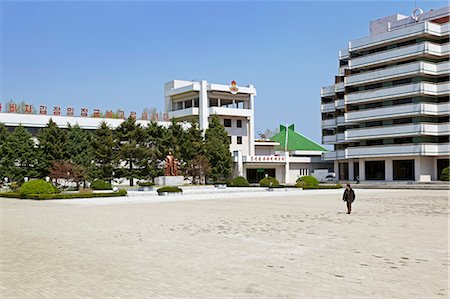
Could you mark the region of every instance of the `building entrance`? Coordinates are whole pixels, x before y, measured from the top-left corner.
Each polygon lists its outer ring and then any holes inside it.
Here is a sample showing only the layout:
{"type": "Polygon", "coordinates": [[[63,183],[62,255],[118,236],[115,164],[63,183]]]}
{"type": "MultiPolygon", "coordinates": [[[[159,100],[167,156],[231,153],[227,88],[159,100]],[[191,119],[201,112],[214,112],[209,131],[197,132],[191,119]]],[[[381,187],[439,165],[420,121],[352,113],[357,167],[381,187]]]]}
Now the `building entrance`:
{"type": "Polygon", "coordinates": [[[269,168],[259,168],[255,169],[247,169],[247,179],[249,182],[250,183],[259,183],[260,180],[267,176],[274,177],[275,179],[275,169],[269,168]]]}

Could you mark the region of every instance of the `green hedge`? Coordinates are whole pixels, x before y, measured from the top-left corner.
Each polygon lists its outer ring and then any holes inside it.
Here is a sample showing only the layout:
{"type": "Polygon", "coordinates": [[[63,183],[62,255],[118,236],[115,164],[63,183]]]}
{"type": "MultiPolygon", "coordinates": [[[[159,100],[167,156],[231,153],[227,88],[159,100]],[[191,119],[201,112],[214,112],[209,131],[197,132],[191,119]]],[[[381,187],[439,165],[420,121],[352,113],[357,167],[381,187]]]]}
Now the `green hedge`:
{"type": "Polygon", "coordinates": [[[231,187],[249,187],[250,185],[247,179],[243,177],[239,176],[234,178],[227,184],[231,187]]]}
{"type": "Polygon", "coordinates": [[[153,182],[140,182],[137,184],[141,187],[151,187],[155,185],[153,182]]]}
{"type": "Polygon", "coordinates": [[[110,183],[105,181],[96,179],[91,183],[90,188],[92,188],[94,190],[112,190],[112,187],[110,183]]]}
{"type": "Polygon", "coordinates": [[[183,192],[181,188],[177,187],[165,186],[166,187],[162,187],[158,189],[157,190],[158,194],[161,193],[165,192],[172,193],[181,193],[183,192]]]}
{"type": "Polygon", "coordinates": [[[313,186],[309,186],[303,187],[304,190],[319,189],[338,189],[342,188],[342,186],[341,184],[337,184],[335,185],[323,185],[313,186]]]}
{"type": "Polygon", "coordinates": [[[277,179],[269,176],[264,178],[259,181],[259,185],[262,187],[278,187],[279,185],[279,183],[277,179]]]}
{"type": "Polygon", "coordinates": [[[447,167],[443,169],[441,174],[440,179],[442,181],[450,181],[450,167],[447,167]]]}
{"type": "Polygon", "coordinates": [[[27,199],[40,200],[63,199],[89,198],[107,197],[111,197],[126,196],[128,191],[122,189],[117,192],[103,193],[76,193],[66,194],[62,193],[58,194],[28,194],[28,195],[17,193],[9,192],[11,193],[0,193],[0,197],[14,198],[27,199]]]}
{"type": "Polygon", "coordinates": [[[295,187],[300,188],[306,188],[313,189],[318,187],[319,186],[319,182],[315,177],[311,176],[303,176],[297,179],[295,187]]]}
{"type": "Polygon", "coordinates": [[[26,195],[33,194],[52,194],[57,193],[57,188],[55,187],[51,184],[45,181],[40,179],[41,180],[34,180],[26,182],[20,187],[20,194],[26,195]]]}

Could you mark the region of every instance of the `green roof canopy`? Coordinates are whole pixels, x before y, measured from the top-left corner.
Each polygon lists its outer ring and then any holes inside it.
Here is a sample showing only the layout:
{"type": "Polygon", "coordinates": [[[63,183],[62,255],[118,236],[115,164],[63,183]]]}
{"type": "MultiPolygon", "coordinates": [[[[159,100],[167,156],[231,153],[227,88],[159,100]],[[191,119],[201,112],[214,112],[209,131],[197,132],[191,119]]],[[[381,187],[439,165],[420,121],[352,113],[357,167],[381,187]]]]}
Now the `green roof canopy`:
{"type": "Polygon", "coordinates": [[[280,125],[280,132],[271,138],[271,140],[280,143],[280,145],[276,147],[276,150],[286,150],[286,139],[287,141],[287,151],[319,151],[323,152],[328,151],[318,144],[304,136],[296,132],[295,131],[294,123],[288,127],[284,126],[285,125],[280,125]]]}

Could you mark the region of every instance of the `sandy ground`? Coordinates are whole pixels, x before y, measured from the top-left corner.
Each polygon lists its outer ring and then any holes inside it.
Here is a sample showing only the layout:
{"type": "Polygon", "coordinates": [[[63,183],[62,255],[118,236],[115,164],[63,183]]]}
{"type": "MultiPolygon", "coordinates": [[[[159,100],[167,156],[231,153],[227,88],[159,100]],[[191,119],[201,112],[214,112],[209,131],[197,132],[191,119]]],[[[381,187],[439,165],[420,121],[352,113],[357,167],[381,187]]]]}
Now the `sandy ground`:
{"type": "Polygon", "coordinates": [[[342,190],[321,190],[294,194],[248,195],[241,197],[237,193],[225,198],[194,200],[179,199],[168,202],[158,202],[128,198],[119,204],[115,199],[67,201],[36,201],[0,199],[1,217],[1,240],[0,297],[6,298],[282,298],[448,298],[448,191],[358,190],[353,215],[345,215],[345,205],[340,199],[342,190]]]}

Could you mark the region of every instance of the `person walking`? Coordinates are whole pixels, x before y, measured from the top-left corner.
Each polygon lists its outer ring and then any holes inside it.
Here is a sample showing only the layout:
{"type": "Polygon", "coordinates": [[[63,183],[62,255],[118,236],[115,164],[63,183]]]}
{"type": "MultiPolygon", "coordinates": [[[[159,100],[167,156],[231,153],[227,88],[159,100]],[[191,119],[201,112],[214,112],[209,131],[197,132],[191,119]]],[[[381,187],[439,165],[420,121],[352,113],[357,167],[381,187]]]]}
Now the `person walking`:
{"type": "Polygon", "coordinates": [[[354,190],[351,188],[350,184],[347,184],[343,196],[343,201],[346,201],[347,203],[347,214],[351,214],[351,206],[356,197],[354,190]]]}

